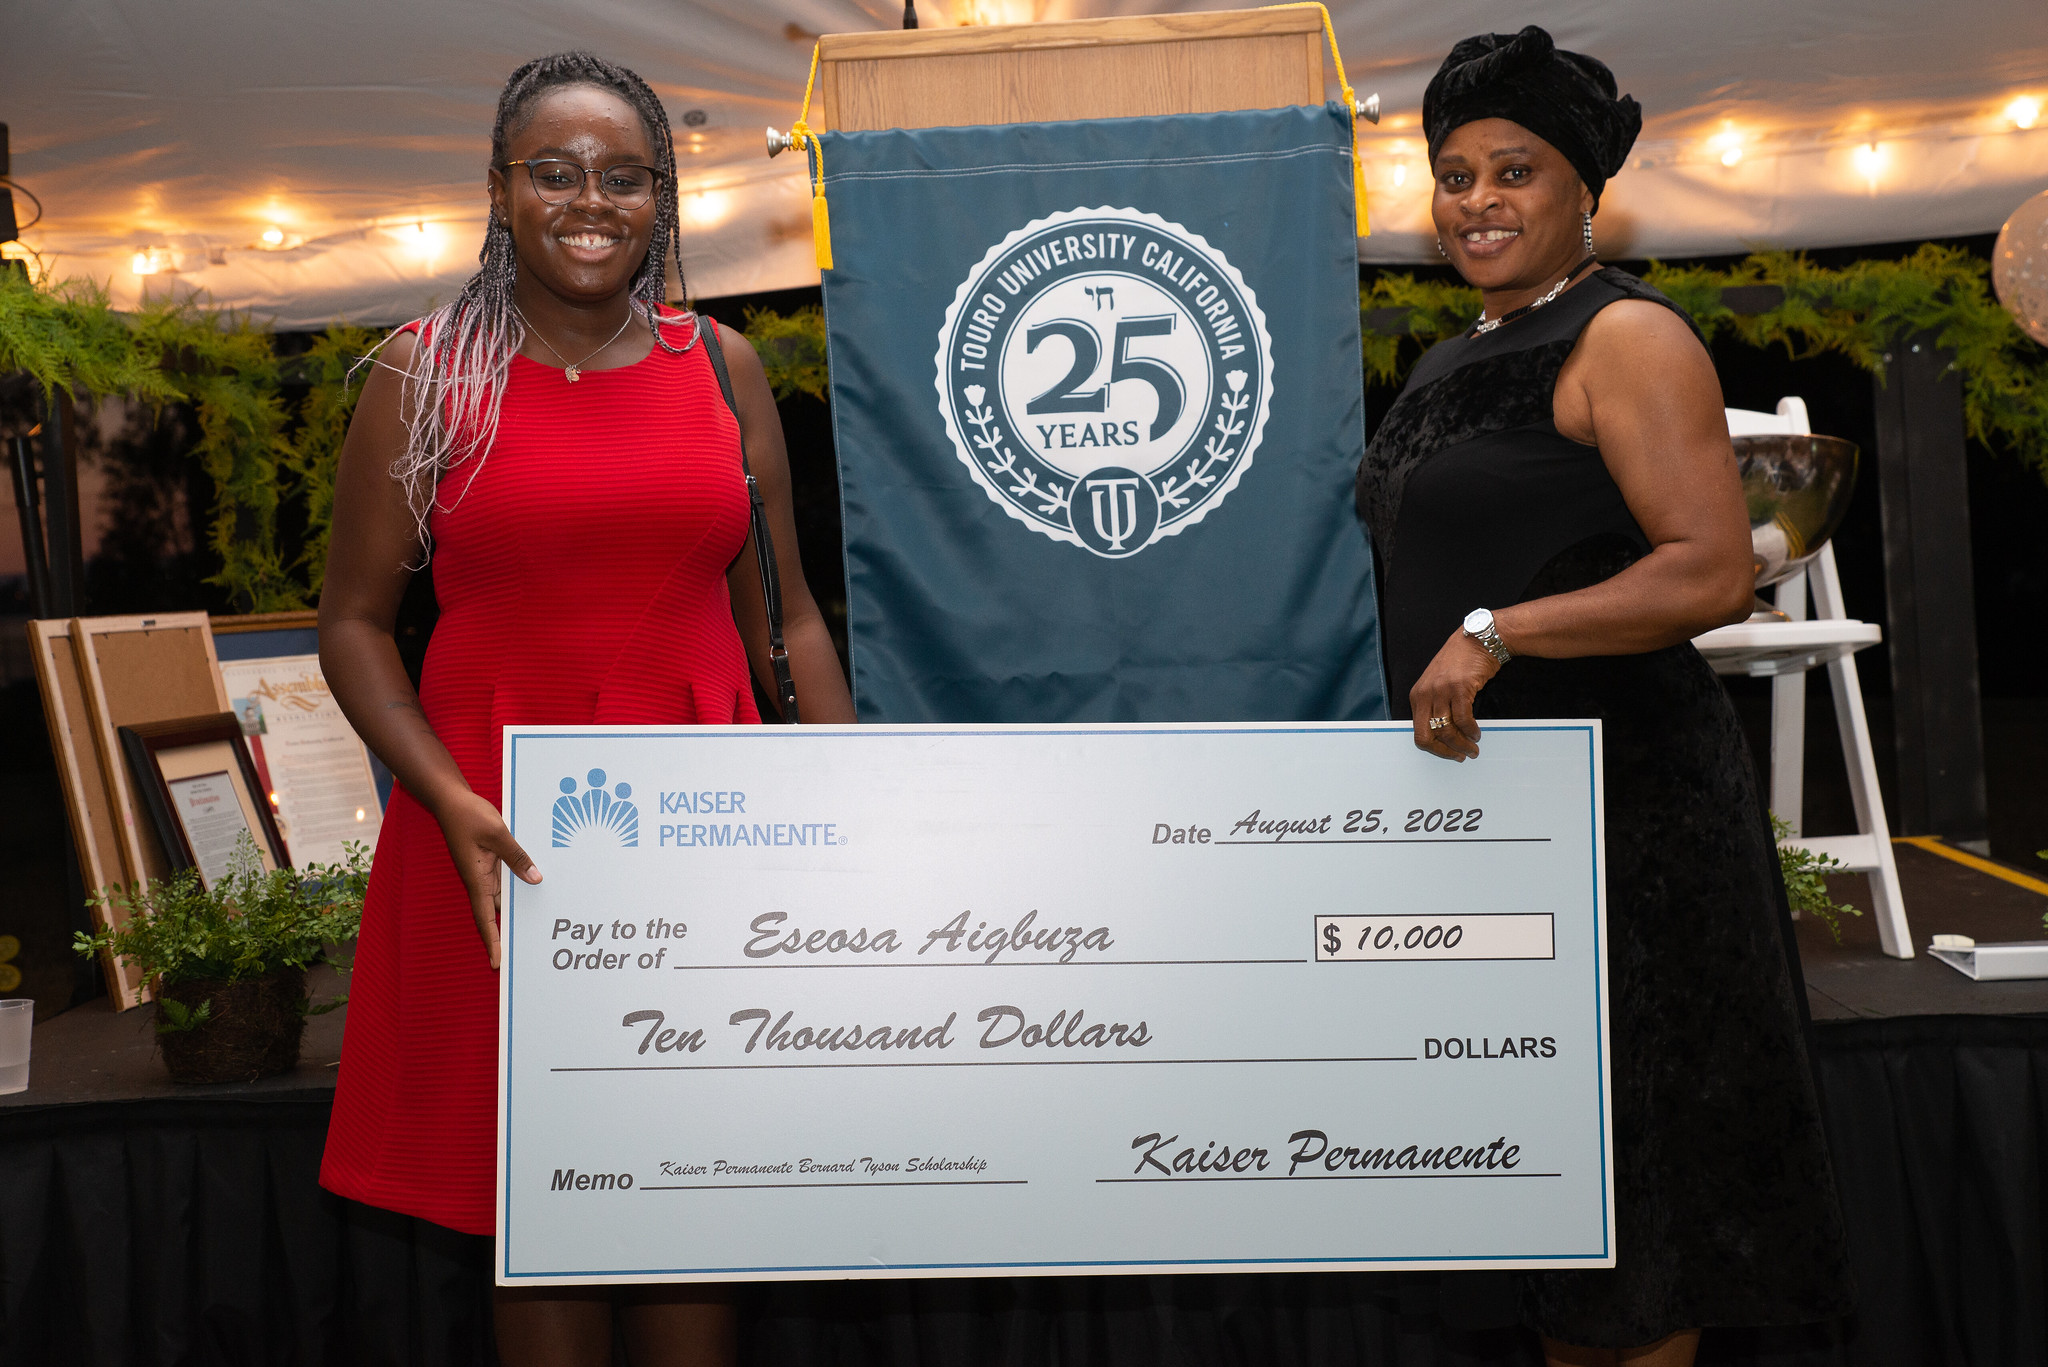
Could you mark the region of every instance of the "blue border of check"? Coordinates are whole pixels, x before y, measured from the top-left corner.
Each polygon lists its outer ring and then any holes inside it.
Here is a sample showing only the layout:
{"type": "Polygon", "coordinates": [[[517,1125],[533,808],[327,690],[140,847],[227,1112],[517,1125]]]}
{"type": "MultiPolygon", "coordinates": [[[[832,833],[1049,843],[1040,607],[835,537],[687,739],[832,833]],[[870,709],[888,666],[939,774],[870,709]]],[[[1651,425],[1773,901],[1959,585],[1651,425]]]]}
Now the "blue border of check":
{"type": "MultiPolygon", "coordinates": [[[[1308,1265],[1348,1264],[1361,1269],[1412,1263],[1483,1263],[1522,1261],[1593,1261],[1606,1259],[1612,1241],[1611,1212],[1603,1198],[1601,1252],[1583,1254],[1528,1253],[1450,1257],[1339,1257],[1033,1261],[1009,1263],[951,1263],[778,1265],[681,1268],[609,1268],[517,1274],[510,1269],[509,1239],[497,1237],[502,1278],[685,1276],[695,1274],[738,1275],[859,1272],[871,1274],[981,1270],[1128,1268],[1272,1267],[1278,1269],[1308,1265]]],[[[1131,727],[1006,727],[996,730],[950,728],[873,730],[865,734],[877,737],[973,735],[1122,735],[1138,728],[1150,734],[1279,734],[1385,729],[1387,722],[1352,727],[1342,723],[1311,726],[1199,727],[1148,726],[1141,723],[1131,727]]],[[[1604,1072],[1604,1032],[1598,1028],[1598,1013],[1604,1012],[1604,982],[1596,969],[1604,955],[1600,937],[1605,887],[1599,875],[1597,839],[1592,850],[1595,921],[1595,1066],[1604,1072]]],[[[1590,809],[1601,776],[1593,770],[1592,727],[1584,725],[1529,725],[1489,720],[1488,730],[1527,732],[1568,731],[1586,736],[1590,809]]],[[[534,740],[618,740],[621,736],[617,731],[553,731],[534,740]]],[[[1600,1179],[1603,1195],[1607,1188],[1608,1145],[1604,1087],[1600,1093],[1600,1179]]],[[[507,1133],[500,1168],[508,1211],[510,1203],[511,1137],[507,1133]]],[[[513,735],[506,782],[516,792],[519,742],[527,737],[513,735]]],[[[637,733],[648,739],[683,738],[705,734],[701,728],[681,728],[674,731],[637,733]]],[[[513,878],[503,916],[509,928],[521,882],[513,878]]],[[[512,977],[506,976],[506,1051],[510,1050],[512,977]]],[[[794,739],[800,734],[793,728],[767,726],[758,735],[794,739]]],[[[518,838],[515,809],[507,815],[514,839],[518,838]]],[[[508,1069],[505,1085],[507,1106],[513,1080],[508,1069]]],[[[838,734],[860,737],[863,731],[853,728],[838,734]]],[[[1589,812],[1597,831],[1598,809],[1589,812]]]]}

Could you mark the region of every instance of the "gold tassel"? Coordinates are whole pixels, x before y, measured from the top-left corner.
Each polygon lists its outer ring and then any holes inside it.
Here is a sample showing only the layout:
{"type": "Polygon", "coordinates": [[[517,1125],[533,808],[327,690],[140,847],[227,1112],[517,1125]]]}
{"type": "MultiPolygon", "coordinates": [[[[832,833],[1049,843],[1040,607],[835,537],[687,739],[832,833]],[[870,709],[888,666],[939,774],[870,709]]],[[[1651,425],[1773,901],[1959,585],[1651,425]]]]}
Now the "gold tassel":
{"type": "Polygon", "coordinates": [[[1357,235],[1362,238],[1370,235],[1369,200],[1363,163],[1354,133],[1354,189],[1357,235]]]}
{"type": "Polygon", "coordinates": [[[816,264],[821,271],[833,269],[833,258],[827,201],[823,193],[821,180],[812,204],[813,233],[816,264]]]}
{"type": "Polygon", "coordinates": [[[822,45],[815,42],[801,110],[790,130],[788,145],[805,153],[810,160],[813,183],[812,213],[815,261],[821,271],[833,269],[833,254],[830,235],[829,213],[825,194],[821,144],[808,125],[807,120],[822,45]]]}

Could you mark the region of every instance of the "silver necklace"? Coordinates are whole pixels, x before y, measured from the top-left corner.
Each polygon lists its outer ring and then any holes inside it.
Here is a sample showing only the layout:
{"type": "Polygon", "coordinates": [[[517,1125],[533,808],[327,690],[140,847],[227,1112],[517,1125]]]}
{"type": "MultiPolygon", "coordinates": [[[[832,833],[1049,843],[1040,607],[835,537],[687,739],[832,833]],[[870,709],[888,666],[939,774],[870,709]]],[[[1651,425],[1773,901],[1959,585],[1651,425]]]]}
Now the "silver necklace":
{"type": "Polygon", "coordinates": [[[630,300],[628,312],[619,329],[604,343],[576,361],[570,362],[534,327],[517,305],[513,305],[515,312],[529,332],[552,354],[563,363],[566,381],[573,384],[580,380],[581,365],[607,348],[622,335],[635,316],[635,310],[630,300]]]}
{"type": "Polygon", "coordinates": [[[1594,261],[1594,256],[1589,254],[1563,278],[1544,295],[1530,303],[1513,310],[1496,319],[1487,319],[1483,311],[1471,334],[1476,338],[1554,301],[1572,281],[1594,261]]]}

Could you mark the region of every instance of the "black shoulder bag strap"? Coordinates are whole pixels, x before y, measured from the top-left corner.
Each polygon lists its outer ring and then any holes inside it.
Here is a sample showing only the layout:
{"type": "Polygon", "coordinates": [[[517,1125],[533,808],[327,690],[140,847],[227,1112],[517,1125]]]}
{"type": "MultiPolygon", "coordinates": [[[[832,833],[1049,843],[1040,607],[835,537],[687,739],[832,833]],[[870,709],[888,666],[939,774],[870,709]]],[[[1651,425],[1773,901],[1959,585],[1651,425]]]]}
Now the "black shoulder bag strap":
{"type": "MultiPolygon", "coordinates": [[[[799,723],[798,702],[785,643],[779,574],[763,500],[756,477],[751,473],[742,439],[741,448],[742,467],[750,501],[750,520],[763,591],[769,637],[769,658],[777,690],[777,700],[786,724],[799,723]]],[[[727,406],[738,423],[739,415],[715,321],[699,314],[698,331],[727,406]]]]}

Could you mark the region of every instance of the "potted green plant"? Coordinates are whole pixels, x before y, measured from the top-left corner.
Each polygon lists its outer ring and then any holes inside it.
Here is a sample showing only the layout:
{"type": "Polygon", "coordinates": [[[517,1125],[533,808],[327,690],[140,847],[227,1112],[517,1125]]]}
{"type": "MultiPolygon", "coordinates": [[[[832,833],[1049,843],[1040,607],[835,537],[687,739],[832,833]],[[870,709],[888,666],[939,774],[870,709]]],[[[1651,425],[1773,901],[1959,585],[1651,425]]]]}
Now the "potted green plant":
{"type": "Polygon", "coordinates": [[[296,1067],[306,1016],[334,1009],[347,995],[315,1007],[305,989],[305,970],[316,962],[333,962],[345,972],[335,948],[354,939],[360,926],[368,858],[363,846],[350,844],[343,864],[265,871],[246,832],[225,876],[207,889],[195,869],[128,888],[104,890],[97,902],[126,909],[122,925],[74,937],[76,952],[89,957],[108,951],[134,962],[157,997],[157,1041],[173,1081],[191,1083],[250,1081],[296,1067]]]}

